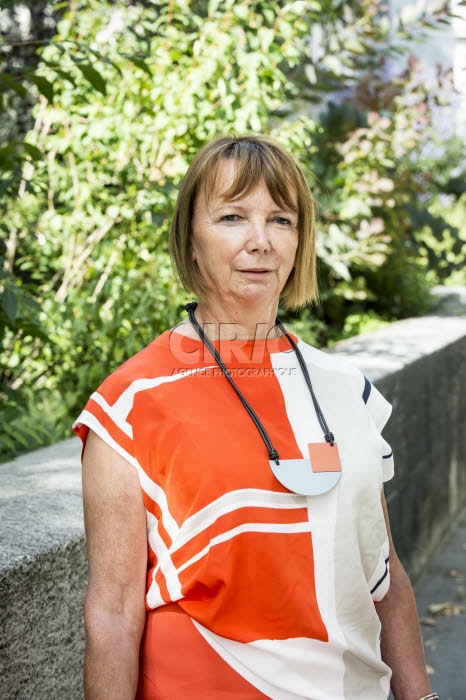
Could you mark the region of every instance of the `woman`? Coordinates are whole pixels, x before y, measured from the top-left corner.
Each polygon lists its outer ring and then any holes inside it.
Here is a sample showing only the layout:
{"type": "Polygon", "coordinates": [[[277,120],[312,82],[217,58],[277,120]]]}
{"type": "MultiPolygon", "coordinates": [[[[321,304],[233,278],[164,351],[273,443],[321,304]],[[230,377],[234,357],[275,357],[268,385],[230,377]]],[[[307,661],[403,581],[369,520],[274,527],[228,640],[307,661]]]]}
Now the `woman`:
{"type": "Polygon", "coordinates": [[[355,368],[338,358],[313,349],[287,332],[276,320],[279,298],[288,309],[303,306],[316,298],[313,200],[303,175],[289,154],[273,140],[259,135],[217,139],[205,147],[194,160],[181,186],[169,242],[176,270],[187,291],[198,297],[185,322],[165,333],[114,372],[92,396],[74,427],[84,442],[83,488],[90,573],[85,605],[86,633],[85,685],[86,699],[216,700],[273,698],[277,700],[382,700],[388,697],[390,680],[396,700],[431,699],[412,589],[392,546],[382,482],[392,477],[391,451],[379,433],[391,413],[388,403],[355,368]]]}

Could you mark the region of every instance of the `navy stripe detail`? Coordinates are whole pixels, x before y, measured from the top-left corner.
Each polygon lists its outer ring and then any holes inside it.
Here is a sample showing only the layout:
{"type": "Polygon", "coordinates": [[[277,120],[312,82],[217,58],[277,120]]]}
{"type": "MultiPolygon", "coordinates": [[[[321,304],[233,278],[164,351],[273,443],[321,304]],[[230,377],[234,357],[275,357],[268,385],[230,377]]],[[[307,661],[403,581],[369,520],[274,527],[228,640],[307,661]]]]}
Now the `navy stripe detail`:
{"type": "Polygon", "coordinates": [[[373,594],[385,579],[388,575],[389,571],[388,567],[389,557],[385,560],[385,565],[386,565],[384,574],[382,576],[377,582],[370,592],[372,594],[373,594]]]}
{"type": "Polygon", "coordinates": [[[363,392],[362,397],[365,404],[367,404],[368,399],[371,392],[371,388],[372,388],[371,382],[366,378],[368,377],[364,377],[365,381],[364,389],[363,392]]]}
{"type": "Polygon", "coordinates": [[[388,459],[392,457],[393,456],[393,452],[392,451],[388,454],[383,456],[383,459],[388,459]]]}

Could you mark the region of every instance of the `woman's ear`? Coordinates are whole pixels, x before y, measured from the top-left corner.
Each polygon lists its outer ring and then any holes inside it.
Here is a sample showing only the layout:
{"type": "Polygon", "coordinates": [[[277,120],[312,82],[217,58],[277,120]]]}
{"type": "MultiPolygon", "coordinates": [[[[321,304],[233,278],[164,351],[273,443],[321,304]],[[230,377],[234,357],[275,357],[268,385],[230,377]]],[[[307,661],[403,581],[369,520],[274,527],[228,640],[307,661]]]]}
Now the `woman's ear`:
{"type": "Polygon", "coordinates": [[[196,263],[196,243],[193,232],[191,230],[191,234],[189,238],[188,242],[191,258],[194,263],[196,263]]]}

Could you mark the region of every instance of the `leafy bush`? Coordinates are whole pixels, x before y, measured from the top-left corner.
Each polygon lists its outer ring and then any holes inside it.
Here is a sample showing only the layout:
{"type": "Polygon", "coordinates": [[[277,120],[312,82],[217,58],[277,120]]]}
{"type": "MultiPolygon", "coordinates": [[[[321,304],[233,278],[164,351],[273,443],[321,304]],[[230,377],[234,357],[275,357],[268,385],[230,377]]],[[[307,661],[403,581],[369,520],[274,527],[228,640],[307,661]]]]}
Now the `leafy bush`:
{"type": "Polygon", "coordinates": [[[324,344],[345,333],[345,320],[348,315],[369,313],[386,320],[422,314],[432,309],[430,287],[455,275],[454,280],[464,284],[466,280],[465,186],[466,164],[464,144],[459,138],[440,133],[441,115],[451,123],[454,95],[450,73],[438,71],[427,82],[424,69],[412,58],[406,72],[393,80],[383,76],[383,64],[378,70],[363,74],[357,90],[338,104],[330,102],[320,118],[314,141],[316,176],[315,188],[320,204],[321,285],[323,300],[320,319],[329,330],[321,339],[324,344]],[[446,103],[439,114],[438,101],[446,103]]]}
{"type": "MultiPolygon", "coordinates": [[[[372,324],[424,311],[427,287],[455,271],[459,276],[464,238],[461,159],[458,146],[443,139],[436,153],[427,148],[435,142],[434,112],[447,95],[447,77],[439,73],[436,86],[426,89],[414,62],[395,82],[384,76],[383,59],[391,52],[388,21],[376,0],[341,2],[231,0],[119,3],[85,0],[55,11],[56,33],[52,40],[40,38],[34,65],[0,73],[0,89],[37,96],[31,127],[23,139],[14,134],[0,151],[2,178],[0,236],[5,243],[5,277],[0,282],[3,307],[1,362],[3,367],[0,412],[9,427],[0,458],[43,439],[62,437],[87,397],[108,372],[178,320],[186,297],[173,278],[167,248],[167,234],[178,186],[190,160],[204,142],[219,133],[271,132],[299,158],[318,200],[321,306],[285,317],[304,338],[322,346],[372,324]],[[453,199],[446,212],[444,194],[453,199]]],[[[434,16],[424,15],[409,31],[443,20],[448,10],[441,7],[434,16]]],[[[0,49],[0,61],[10,54],[0,49]]]]}

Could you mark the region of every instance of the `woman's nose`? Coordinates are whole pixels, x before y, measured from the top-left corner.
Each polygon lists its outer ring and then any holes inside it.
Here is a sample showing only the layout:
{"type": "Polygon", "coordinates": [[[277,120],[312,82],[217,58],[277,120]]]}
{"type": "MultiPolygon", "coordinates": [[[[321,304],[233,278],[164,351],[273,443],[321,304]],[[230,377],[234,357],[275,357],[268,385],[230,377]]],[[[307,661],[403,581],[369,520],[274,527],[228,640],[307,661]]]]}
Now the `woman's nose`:
{"type": "Polygon", "coordinates": [[[248,234],[247,246],[248,252],[268,252],[271,248],[271,244],[269,234],[268,234],[266,222],[261,220],[255,220],[250,222],[248,234]]]}

